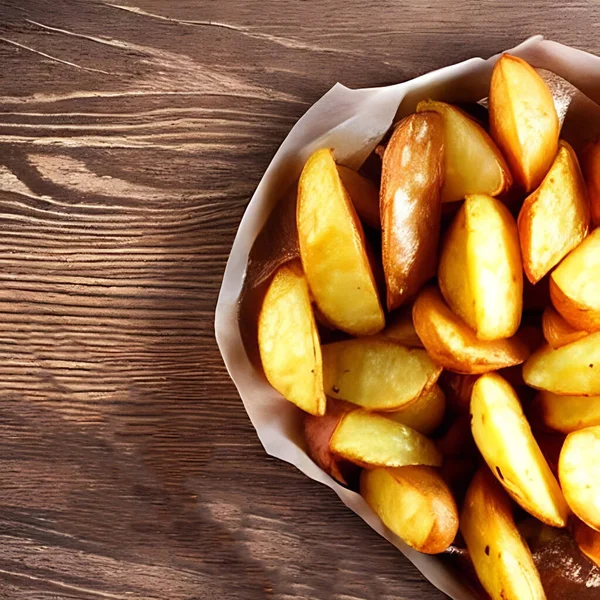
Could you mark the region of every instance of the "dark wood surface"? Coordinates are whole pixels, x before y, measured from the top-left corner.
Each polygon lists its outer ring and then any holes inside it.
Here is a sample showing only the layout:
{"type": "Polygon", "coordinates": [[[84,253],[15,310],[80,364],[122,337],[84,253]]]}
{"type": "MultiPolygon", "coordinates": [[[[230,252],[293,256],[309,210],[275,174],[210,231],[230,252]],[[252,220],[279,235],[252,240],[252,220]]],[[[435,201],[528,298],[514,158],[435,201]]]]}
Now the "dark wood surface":
{"type": "Polygon", "coordinates": [[[535,33],[600,54],[600,7],[594,2],[451,2],[244,0],[0,0],[0,595],[1,599],[245,600],[442,598],[404,558],[344,507],[330,491],[265,455],[222,363],[213,337],[213,312],[228,253],[245,206],[275,150],[298,117],[337,80],[354,87],[394,83],[474,55],[491,55],[535,33]]]}

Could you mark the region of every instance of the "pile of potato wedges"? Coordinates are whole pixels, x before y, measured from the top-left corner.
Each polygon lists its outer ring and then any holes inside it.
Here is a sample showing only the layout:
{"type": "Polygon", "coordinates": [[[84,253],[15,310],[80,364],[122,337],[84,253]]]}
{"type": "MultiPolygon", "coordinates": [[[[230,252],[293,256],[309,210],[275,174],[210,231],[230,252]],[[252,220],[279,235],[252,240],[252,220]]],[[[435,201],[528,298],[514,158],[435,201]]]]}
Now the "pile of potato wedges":
{"type": "Polygon", "coordinates": [[[520,58],[504,54],[493,68],[487,109],[427,100],[419,103],[415,112],[401,120],[371,158],[375,168],[358,172],[337,164],[330,148],[317,149],[307,160],[297,185],[296,222],[299,257],[280,264],[268,282],[258,317],[258,346],[264,374],[274,389],[305,412],[304,431],[307,452],[318,465],[340,483],[358,491],[385,525],[414,549],[429,554],[445,552],[451,545],[464,546],[482,587],[491,598],[507,600],[541,599],[547,597],[521,522],[565,529],[587,558],[600,567],[600,142],[592,141],[577,152],[563,139],[552,93],[538,71],[520,58]]]}

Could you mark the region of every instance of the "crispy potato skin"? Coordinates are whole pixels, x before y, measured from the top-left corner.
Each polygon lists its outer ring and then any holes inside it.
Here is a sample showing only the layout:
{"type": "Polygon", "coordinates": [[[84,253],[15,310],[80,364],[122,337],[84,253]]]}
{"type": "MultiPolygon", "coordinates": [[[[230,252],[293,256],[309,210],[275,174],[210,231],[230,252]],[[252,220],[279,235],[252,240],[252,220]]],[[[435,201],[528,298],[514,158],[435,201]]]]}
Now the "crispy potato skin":
{"type": "Polygon", "coordinates": [[[576,341],[587,336],[589,332],[577,329],[573,327],[551,306],[547,306],[544,310],[542,317],[542,327],[544,338],[553,349],[556,349],[576,341]]]}
{"type": "Polygon", "coordinates": [[[424,392],[413,402],[403,409],[398,411],[385,413],[385,416],[414,429],[425,435],[429,435],[438,428],[444,419],[446,404],[445,394],[440,387],[436,384],[431,389],[424,392]]]}
{"type": "Polygon", "coordinates": [[[444,126],[442,117],[436,113],[426,112],[411,115],[400,122],[387,145],[383,158],[380,204],[382,224],[382,255],[387,291],[387,305],[390,310],[397,308],[416,294],[426,281],[435,274],[441,217],[441,199],[440,195],[443,176],[444,142],[444,126]]]}

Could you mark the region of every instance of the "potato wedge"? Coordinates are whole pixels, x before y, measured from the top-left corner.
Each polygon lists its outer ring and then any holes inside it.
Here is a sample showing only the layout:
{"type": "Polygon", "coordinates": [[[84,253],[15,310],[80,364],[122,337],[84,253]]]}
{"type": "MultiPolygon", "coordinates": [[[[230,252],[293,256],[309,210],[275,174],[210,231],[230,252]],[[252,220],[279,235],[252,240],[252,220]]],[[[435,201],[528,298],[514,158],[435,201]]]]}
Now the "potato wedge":
{"type": "Polygon", "coordinates": [[[443,458],[434,443],[416,430],[386,417],[363,410],[354,410],[342,416],[329,442],[330,451],[361,466],[377,466],[398,467],[408,465],[420,465],[440,466],[443,458]]]}
{"type": "Polygon", "coordinates": [[[473,388],[471,403],[472,433],[478,448],[492,472],[513,498],[518,503],[527,511],[541,521],[555,527],[565,527],[569,513],[567,505],[557,481],[547,463],[533,435],[523,412],[519,399],[511,386],[499,375],[490,373],[479,378],[473,388]]]}
{"type": "Polygon", "coordinates": [[[292,261],[279,268],[270,284],[263,301],[259,316],[258,329],[258,342],[261,360],[266,377],[270,384],[288,400],[310,414],[324,415],[326,406],[326,399],[323,387],[322,360],[319,336],[310,301],[308,286],[298,261],[292,261]]]}
{"type": "Polygon", "coordinates": [[[423,345],[415,330],[412,318],[412,307],[405,307],[392,317],[385,329],[381,332],[382,335],[408,347],[415,348],[423,348],[423,345]]]}
{"type": "Polygon", "coordinates": [[[567,256],[563,260],[553,272],[550,278],[550,294],[553,305],[569,324],[576,329],[587,331],[600,331],[600,228],[597,228],[587,237],[567,256]]]}
{"type": "Polygon", "coordinates": [[[423,393],[415,400],[399,411],[389,412],[384,415],[397,422],[408,426],[427,436],[440,426],[444,418],[446,402],[444,393],[440,387],[436,384],[429,390],[423,393]]]}
{"type": "Polygon", "coordinates": [[[544,338],[553,349],[559,348],[587,336],[589,333],[586,331],[579,330],[573,327],[551,306],[547,306],[544,311],[542,317],[542,327],[544,338]]]}
{"type": "Polygon", "coordinates": [[[574,537],[581,552],[597,566],[600,567],[600,532],[597,531],[591,528],[581,521],[577,520],[573,528],[574,537]]]}
{"type": "Polygon", "coordinates": [[[342,182],[360,219],[369,226],[376,229],[380,229],[381,225],[379,206],[379,189],[373,182],[352,169],[341,165],[337,165],[337,169],[342,182]]]}
{"type": "Polygon", "coordinates": [[[524,362],[530,353],[528,347],[517,335],[508,339],[489,341],[478,339],[473,330],[449,309],[437,288],[429,286],[420,293],[413,307],[413,321],[418,335],[432,359],[445,368],[459,373],[474,374],[492,371],[524,362]]]}
{"type": "Polygon", "coordinates": [[[493,70],[490,86],[489,101],[490,133],[507,159],[514,176],[527,193],[536,188],[545,176],[556,154],[560,127],[552,95],[547,85],[534,69],[522,59],[505,53],[497,62],[493,70]]]}
{"type": "Polygon", "coordinates": [[[307,161],[299,180],[297,210],[298,237],[303,268],[314,300],[327,321],[339,329],[353,335],[365,335],[378,332],[384,327],[385,321],[383,310],[379,300],[375,279],[369,262],[363,230],[349,195],[343,186],[330,149],[321,149],[314,152],[307,161]]]}
{"type": "Polygon", "coordinates": [[[533,560],[531,552],[517,529],[513,517],[509,498],[487,470],[482,468],[474,477],[467,492],[460,518],[460,530],[465,540],[478,577],[484,588],[493,600],[546,600],[539,574],[533,560]]]}
{"type": "Polygon", "coordinates": [[[529,280],[535,284],[584,239],[588,232],[590,221],[590,215],[586,189],[576,156],[572,148],[565,142],[561,140],[557,155],[547,175],[539,186],[523,203],[517,220],[524,270],[529,280]]]}
{"type": "Polygon", "coordinates": [[[444,120],[445,134],[444,140],[445,146],[444,181],[441,194],[442,202],[460,201],[468,194],[486,194],[496,196],[507,190],[512,185],[512,177],[503,156],[487,132],[475,121],[458,107],[442,102],[428,100],[419,102],[417,112],[431,111],[440,114],[444,120]]]}
{"type": "Polygon", "coordinates": [[[303,431],[308,455],[318,466],[341,484],[352,487],[358,482],[359,468],[353,463],[342,458],[331,451],[329,445],[331,437],[343,415],[350,410],[356,410],[355,406],[344,402],[330,399],[327,406],[327,413],[323,416],[317,416],[306,414],[303,425],[303,431]]]}
{"type": "Polygon", "coordinates": [[[593,426],[570,433],[566,439],[561,452],[559,462],[559,479],[567,502],[574,513],[585,523],[596,531],[600,531],[600,426],[593,426]]]}
{"type": "Polygon", "coordinates": [[[600,139],[588,145],[585,149],[584,148],[581,164],[587,187],[592,219],[594,226],[600,227],[600,139]]]}
{"type": "Polygon", "coordinates": [[[386,411],[397,410],[417,399],[422,393],[434,385],[442,369],[432,361],[425,350],[408,348],[390,340],[374,337],[342,341],[322,346],[323,360],[324,385],[327,394],[335,398],[340,398],[371,410],[381,410],[386,411]]]}
{"type": "Polygon", "coordinates": [[[539,418],[546,427],[567,434],[577,430],[596,425],[600,425],[600,396],[561,396],[542,390],[535,399],[532,409],[532,414],[539,418]]]}
{"type": "Polygon", "coordinates": [[[426,466],[407,466],[393,469],[381,468],[362,471],[360,485],[361,495],[385,525],[410,546],[423,553],[434,554],[445,551],[453,541],[458,531],[458,511],[452,494],[437,470],[426,466]]]}
{"type": "Polygon", "coordinates": [[[390,310],[397,308],[416,294],[426,281],[435,274],[441,217],[441,205],[440,194],[443,177],[444,137],[443,119],[437,114],[428,112],[409,116],[400,122],[386,147],[383,158],[380,203],[382,226],[382,255],[387,291],[387,305],[390,310]]]}
{"type": "Polygon", "coordinates": [[[544,345],[533,354],[526,362],[523,367],[523,377],[527,385],[537,389],[546,390],[561,395],[574,395],[589,396],[600,395],[600,332],[596,332],[557,349],[553,349],[548,345],[544,345]]]}
{"type": "Polygon", "coordinates": [[[521,319],[523,295],[523,283],[521,257],[517,227],[513,217],[502,203],[489,195],[468,195],[455,218],[443,242],[438,270],[438,279],[441,292],[451,309],[475,331],[478,338],[484,340],[497,340],[513,336],[518,329],[521,319]]]}

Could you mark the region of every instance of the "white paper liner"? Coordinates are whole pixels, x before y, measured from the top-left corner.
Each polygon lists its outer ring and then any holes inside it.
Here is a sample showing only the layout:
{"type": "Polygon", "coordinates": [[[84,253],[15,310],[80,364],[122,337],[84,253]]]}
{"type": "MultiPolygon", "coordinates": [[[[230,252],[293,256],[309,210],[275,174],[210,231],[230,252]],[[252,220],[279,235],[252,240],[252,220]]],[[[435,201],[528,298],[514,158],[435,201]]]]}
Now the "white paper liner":
{"type": "MultiPolygon", "coordinates": [[[[253,366],[244,348],[238,318],[238,306],[250,250],[273,207],[284,191],[297,179],[306,160],[316,148],[332,147],[337,162],[358,169],[398,117],[413,112],[419,100],[430,98],[451,101],[477,101],[487,96],[492,68],[500,54],[488,59],[476,58],[432,72],[407,82],[386,87],[352,90],[338,83],[307,111],[290,132],[276,153],[250,201],[239,227],[226,268],[216,309],[215,322],[216,339],[228,371],[238,390],[246,410],[267,453],[294,465],[307,476],[332,488],[343,502],[404,554],[432,584],[455,600],[469,600],[475,597],[460,580],[460,576],[437,557],[422,554],[412,549],[386,528],[359,495],[341,486],[313,463],[299,443],[299,410],[285,400],[269,385],[261,372],[253,366]]],[[[573,90],[565,92],[567,97],[558,108],[565,116],[563,136],[576,146],[600,130],[600,109],[595,103],[600,97],[600,58],[537,36],[506,52],[522,57],[536,67],[552,71],[567,80],[590,98],[573,90]]]]}

